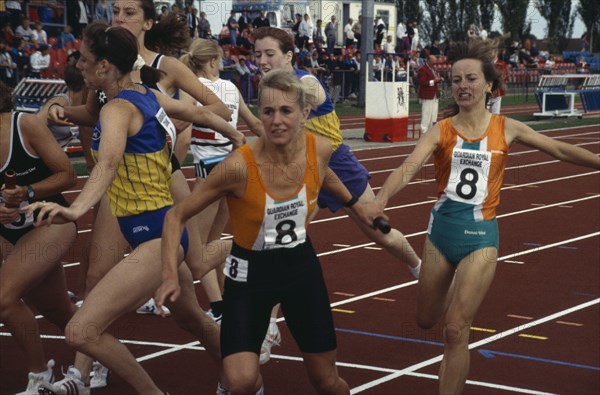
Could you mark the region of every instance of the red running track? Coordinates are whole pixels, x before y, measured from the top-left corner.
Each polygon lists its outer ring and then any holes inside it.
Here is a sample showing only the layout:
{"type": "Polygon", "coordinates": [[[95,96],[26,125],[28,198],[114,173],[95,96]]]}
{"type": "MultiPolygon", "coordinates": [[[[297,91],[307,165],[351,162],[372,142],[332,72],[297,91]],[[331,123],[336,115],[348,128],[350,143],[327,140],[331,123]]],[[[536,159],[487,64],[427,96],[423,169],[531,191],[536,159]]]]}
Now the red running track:
{"type": "MultiPolygon", "coordinates": [[[[471,333],[471,368],[464,394],[530,393],[597,394],[600,387],[600,308],[600,172],[559,162],[544,154],[516,145],[511,150],[498,214],[501,244],[496,278],[475,320],[471,333]]],[[[322,211],[312,225],[309,232],[320,257],[330,294],[338,338],[339,372],[348,382],[354,394],[430,394],[436,392],[442,337],[439,325],[430,330],[420,330],[415,323],[416,284],[403,264],[375,246],[345,216],[322,211]]],[[[217,369],[206,354],[190,335],[177,328],[173,320],[131,313],[116,322],[109,330],[124,341],[159,385],[173,394],[214,394],[217,380],[217,369]]],[[[393,225],[406,234],[417,251],[422,250],[428,218],[436,194],[432,166],[428,165],[401,194],[391,200],[387,211],[393,225]]],[[[267,394],[302,394],[313,393],[298,357],[299,353],[285,324],[280,322],[284,344],[274,349],[273,359],[262,368],[267,394]]],[[[26,369],[20,353],[4,327],[0,328],[0,394],[10,394],[26,387],[26,369]]],[[[377,190],[393,168],[399,165],[412,150],[412,146],[355,151],[356,155],[372,173],[371,185],[377,190]]],[[[549,135],[600,154],[600,127],[593,126],[543,132],[549,135]]],[[[73,354],[65,345],[60,332],[44,320],[39,319],[47,355],[66,367],[72,362],[73,354]]],[[[132,389],[114,374],[108,388],[92,392],[100,394],[130,394],[132,389]]],[[[74,289],[79,259],[76,248],[64,264],[69,285],[74,289]]],[[[89,216],[79,222],[79,246],[89,229],[89,216]]],[[[199,286],[198,296],[203,306],[208,306],[199,286]]],[[[77,194],[76,190],[66,195],[71,199],[77,194]]],[[[186,169],[187,175],[192,178],[192,169],[186,169]]]]}

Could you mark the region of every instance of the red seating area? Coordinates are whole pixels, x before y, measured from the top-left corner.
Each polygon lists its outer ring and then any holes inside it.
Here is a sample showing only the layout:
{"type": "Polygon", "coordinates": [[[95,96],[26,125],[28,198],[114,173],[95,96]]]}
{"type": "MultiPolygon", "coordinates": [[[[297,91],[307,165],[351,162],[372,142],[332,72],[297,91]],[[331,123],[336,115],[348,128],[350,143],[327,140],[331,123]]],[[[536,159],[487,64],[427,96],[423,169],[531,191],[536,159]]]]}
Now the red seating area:
{"type": "Polygon", "coordinates": [[[69,41],[64,49],[57,48],[58,41],[57,37],[49,37],[48,42],[51,46],[50,53],[51,63],[50,67],[41,72],[42,78],[63,78],[66,65],[67,58],[70,53],[79,49],[81,45],[81,39],[76,39],[74,43],[69,41]]]}

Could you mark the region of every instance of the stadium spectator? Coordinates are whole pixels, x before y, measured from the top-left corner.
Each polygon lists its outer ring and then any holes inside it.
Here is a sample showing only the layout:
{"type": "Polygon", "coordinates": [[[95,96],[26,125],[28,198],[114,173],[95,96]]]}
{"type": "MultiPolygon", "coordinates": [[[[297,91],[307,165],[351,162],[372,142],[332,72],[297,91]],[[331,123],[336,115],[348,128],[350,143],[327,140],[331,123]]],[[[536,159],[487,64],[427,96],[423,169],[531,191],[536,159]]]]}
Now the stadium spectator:
{"type": "Polygon", "coordinates": [[[321,19],[317,19],[315,28],[314,29],[312,37],[313,42],[316,48],[319,44],[322,47],[325,43],[325,36],[322,24],[322,20],[321,19]]]}
{"type": "Polygon", "coordinates": [[[439,99],[438,84],[443,81],[434,68],[437,62],[437,58],[431,54],[427,60],[426,64],[418,70],[419,86],[419,92],[418,96],[421,102],[421,133],[424,134],[436,123],[438,114],[439,99]]]}
{"type": "Polygon", "coordinates": [[[61,49],[66,50],[69,43],[75,43],[75,37],[72,33],[72,27],[69,25],[65,25],[62,32],[61,33],[57,42],[57,48],[61,49]]]}
{"type": "Polygon", "coordinates": [[[50,63],[49,46],[45,44],[41,44],[38,48],[30,57],[30,67],[29,76],[35,78],[41,78],[41,72],[49,67],[50,63]]]}
{"type": "Polygon", "coordinates": [[[201,38],[208,39],[211,35],[211,30],[210,23],[206,18],[206,13],[201,11],[200,15],[200,19],[198,23],[198,36],[201,38]]]}
{"type": "Polygon", "coordinates": [[[31,29],[30,22],[30,18],[25,17],[21,20],[21,24],[16,28],[15,33],[15,37],[22,38],[25,42],[27,48],[33,45],[34,33],[33,29],[31,29]]]}
{"type": "Polygon", "coordinates": [[[330,22],[328,22],[325,28],[325,33],[327,44],[327,54],[333,54],[335,45],[337,40],[336,41],[338,26],[336,16],[332,14],[330,22]]]}
{"type": "Polygon", "coordinates": [[[68,22],[73,28],[73,33],[76,37],[80,37],[83,30],[92,20],[92,14],[90,10],[89,5],[87,0],[73,0],[67,2],[67,10],[68,22]]]}
{"type": "Polygon", "coordinates": [[[577,64],[577,73],[581,74],[585,74],[589,72],[589,65],[584,56],[580,56],[579,60],[577,64]]]}
{"type": "Polygon", "coordinates": [[[252,92],[252,73],[248,67],[246,63],[246,56],[240,56],[235,64],[235,69],[239,76],[239,83],[240,91],[245,102],[248,102],[250,98],[249,96],[252,92]]]}
{"type": "Polygon", "coordinates": [[[309,14],[304,14],[303,19],[300,24],[298,32],[299,40],[299,49],[307,49],[312,38],[312,34],[314,27],[310,18],[309,14]]]}
{"type": "Polygon", "coordinates": [[[16,83],[17,65],[14,61],[12,57],[10,52],[11,48],[4,39],[0,38],[0,81],[4,82],[7,85],[13,87],[16,83]]]}
{"type": "Polygon", "coordinates": [[[378,14],[374,21],[374,36],[375,34],[374,43],[374,50],[376,51],[380,50],[383,41],[387,31],[386,25],[381,16],[379,15],[378,14]]]}
{"type": "Polygon", "coordinates": [[[248,18],[247,12],[246,10],[242,10],[241,14],[237,21],[238,25],[238,30],[239,34],[240,34],[251,26],[249,16],[248,18]]]}
{"type": "Polygon", "coordinates": [[[197,9],[192,7],[191,11],[187,14],[186,18],[187,22],[187,26],[189,30],[190,34],[190,38],[194,39],[198,37],[198,30],[199,22],[198,11],[197,9]]]}
{"type": "Polygon", "coordinates": [[[95,8],[95,20],[100,20],[104,21],[109,24],[112,24],[112,20],[113,12],[112,4],[106,0],[99,0],[95,8]]]}
{"type": "Polygon", "coordinates": [[[229,40],[231,45],[233,46],[237,46],[237,39],[238,23],[236,19],[235,18],[236,12],[232,10],[226,24],[229,34],[229,40]]]}
{"type": "Polygon", "coordinates": [[[372,67],[374,80],[381,81],[381,71],[382,71],[384,67],[384,63],[381,58],[381,54],[379,53],[375,53],[373,58],[372,67]]]}
{"type": "Polygon", "coordinates": [[[1,30],[2,34],[2,38],[8,43],[12,43],[14,39],[15,35],[15,34],[9,23],[2,25],[1,30]]]}
{"type": "Polygon", "coordinates": [[[359,15],[357,20],[352,27],[352,30],[354,34],[354,36],[356,40],[356,47],[359,51],[361,47],[362,31],[362,15],[359,15]]]}
{"type": "Polygon", "coordinates": [[[5,3],[6,10],[8,14],[8,21],[12,29],[16,29],[16,27],[20,24],[24,14],[23,3],[25,2],[22,0],[6,0],[5,3]]]}
{"type": "Polygon", "coordinates": [[[265,12],[261,10],[258,16],[253,20],[252,25],[254,29],[261,27],[269,27],[270,25],[269,19],[265,16],[265,12]]]}
{"type": "Polygon", "coordinates": [[[484,28],[482,24],[480,24],[479,27],[478,37],[481,39],[486,40],[488,37],[488,33],[486,29],[484,28]]]}
{"type": "Polygon", "coordinates": [[[498,76],[499,81],[498,86],[492,92],[490,99],[488,100],[487,107],[492,114],[500,114],[501,110],[501,104],[502,98],[505,94],[505,86],[508,80],[509,67],[507,63],[504,62],[497,51],[495,63],[495,67],[499,77],[498,76]]]}
{"type": "Polygon", "coordinates": [[[355,57],[354,53],[348,53],[343,63],[342,69],[346,71],[343,74],[345,82],[344,89],[344,99],[356,99],[357,97],[359,74],[360,68],[360,64],[355,57]]]}
{"type": "Polygon", "coordinates": [[[19,37],[15,37],[11,51],[11,56],[14,62],[17,66],[17,73],[15,77],[15,82],[19,81],[21,77],[25,76],[29,69],[29,56],[26,50],[25,43],[23,39],[19,37]]]}
{"type": "Polygon", "coordinates": [[[411,46],[408,32],[407,19],[405,16],[402,16],[398,25],[397,24],[396,36],[397,40],[396,41],[396,52],[400,54],[404,54],[408,51],[410,51],[411,46]]]}
{"type": "Polygon", "coordinates": [[[343,67],[343,58],[341,54],[336,55],[331,53],[327,62],[326,61],[326,65],[333,80],[332,84],[327,86],[332,86],[331,96],[331,100],[335,103],[339,102],[342,89],[343,76],[341,71],[343,67]]]}
{"type": "Polygon", "coordinates": [[[354,22],[352,18],[349,18],[347,23],[345,26],[343,31],[345,40],[344,44],[346,48],[353,46],[355,38],[353,28],[353,22],[354,22]]]}
{"type": "Polygon", "coordinates": [[[411,21],[410,23],[411,29],[412,27],[413,35],[411,41],[411,49],[410,47],[411,52],[413,52],[418,51],[419,47],[420,39],[418,29],[418,25],[416,21],[411,21]]]}
{"type": "Polygon", "coordinates": [[[37,21],[36,23],[35,21],[35,28],[33,32],[33,41],[35,46],[38,46],[42,44],[48,44],[48,37],[46,32],[43,28],[43,26],[41,22],[37,21]]]}
{"type": "Polygon", "coordinates": [[[292,32],[294,37],[294,42],[297,48],[300,48],[300,39],[299,34],[300,24],[302,23],[303,19],[301,14],[296,14],[295,17],[295,21],[291,29],[292,32]]]}
{"type": "Polygon", "coordinates": [[[555,59],[553,55],[549,55],[547,59],[544,64],[544,69],[545,69],[547,73],[551,73],[552,69],[554,68],[556,64],[555,59]]]}
{"type": "Polygon", "coordinates": [[[388,35],[384,44],[383,43],[382,52],[385,54],[391,54],[395,53],[395,48],[392,35],[388,35]]]}
{"type": "Polygon", "coordinates": [[[169,14],[169,10],[167,6],[165,5],[164,4],[161,8],[161,12],[159,16],[158,17],[159,22],[161,20],[169,14]]]}

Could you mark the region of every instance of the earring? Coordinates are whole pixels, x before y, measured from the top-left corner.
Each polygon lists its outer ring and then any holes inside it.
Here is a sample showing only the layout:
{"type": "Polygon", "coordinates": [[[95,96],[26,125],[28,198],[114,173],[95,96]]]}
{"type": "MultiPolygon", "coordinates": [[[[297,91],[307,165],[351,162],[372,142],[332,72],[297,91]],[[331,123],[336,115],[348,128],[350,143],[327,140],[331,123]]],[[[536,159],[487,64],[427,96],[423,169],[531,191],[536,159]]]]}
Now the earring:
{"type": "Polygon", "coordinates": [[[96,76],[96,77],[100,78],[104,78],[104,73],[100,73],[98,69],[95,74],[96,76]]]}

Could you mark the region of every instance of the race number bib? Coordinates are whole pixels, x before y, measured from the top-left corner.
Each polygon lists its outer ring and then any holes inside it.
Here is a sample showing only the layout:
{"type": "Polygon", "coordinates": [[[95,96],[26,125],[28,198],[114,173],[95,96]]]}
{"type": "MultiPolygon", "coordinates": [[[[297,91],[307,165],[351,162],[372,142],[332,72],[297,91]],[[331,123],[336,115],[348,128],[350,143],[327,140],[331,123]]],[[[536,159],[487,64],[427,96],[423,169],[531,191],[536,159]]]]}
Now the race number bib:
{"type": "Polygon", "coordinates": [[[448,197],[452,200],[473,205],[479,205],[483,203],[488,193],[488,182],[492,156],[491,152],[455,148],[452,154],[451,171],[446,190],[448,197]]]}
{"type": "MultiPolygon", "coordinates": [[[[19,213],[19,219],[11,224],[5,224],[4,227],[8,229],[18,230],[19,229],[23,229],[32,226],[34,222],[34,218],[33,215],[28,215],[25,213],[19,213]]],[[[19,208],[21,209],[29,205],[29,201],[22,201],[19,208]]]]}
{"type": "Polygon", "coordinates": [[[161,107],[155,116],[159,123],[163,127],[167,134],[167,139],[172,152],[175,146],[176,140],[176,129],[174,125],[162,107],[161,107]]]}
{"type": "Polygon", "coordinates": [[[303,243],[306,239],[305,221],[308,214],[308,207],[305,186],[298,195],[290,199],[282,201],[276,201],[266,194],[266,203],[263,224],[264,240],[263,249],[290,248],[303,243]]]}
{"type": "Polygon", "coordinates": [[[248,276],[248,261],[232,255],[230,254],[226,259],[224,270],[224,274],[231,279],[238,282],[247,282],[248,276]]]}

